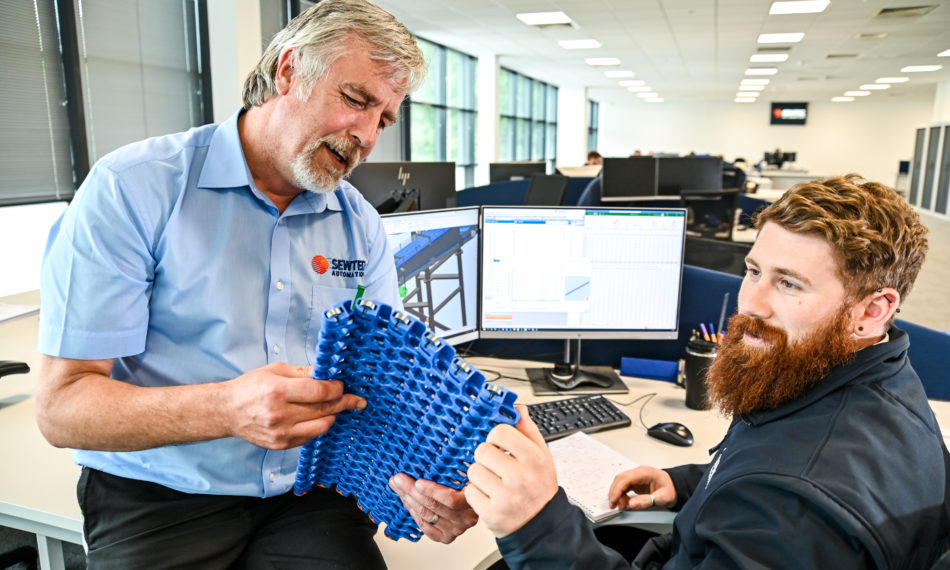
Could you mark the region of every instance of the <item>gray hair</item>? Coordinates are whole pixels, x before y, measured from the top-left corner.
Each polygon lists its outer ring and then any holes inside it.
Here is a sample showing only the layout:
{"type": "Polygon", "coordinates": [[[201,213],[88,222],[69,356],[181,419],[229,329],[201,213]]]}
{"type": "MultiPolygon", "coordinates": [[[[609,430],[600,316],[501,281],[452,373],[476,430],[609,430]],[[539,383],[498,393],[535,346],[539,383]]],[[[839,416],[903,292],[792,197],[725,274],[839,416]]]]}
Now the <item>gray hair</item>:
{"type": "Polygon", "coordinates": [[[335,61],[345,53],[347,40],[354,36],[372,46],[371,59],[385,64],[393,71],[386,77],[406,85],[406,94],[415,91],[424,81],[426,70],[425,59],[411,32],[390,13],[364,0],[322,0],[295,18],[274,37],[258,63],[245,80],[242,96],[245,109],[261,105],[275,93],[275,75],[281,54],[288,49],[295,49],[295,70],[303,80],[301,88],[307,88],[297,95],[304,97],[335,61]]]}

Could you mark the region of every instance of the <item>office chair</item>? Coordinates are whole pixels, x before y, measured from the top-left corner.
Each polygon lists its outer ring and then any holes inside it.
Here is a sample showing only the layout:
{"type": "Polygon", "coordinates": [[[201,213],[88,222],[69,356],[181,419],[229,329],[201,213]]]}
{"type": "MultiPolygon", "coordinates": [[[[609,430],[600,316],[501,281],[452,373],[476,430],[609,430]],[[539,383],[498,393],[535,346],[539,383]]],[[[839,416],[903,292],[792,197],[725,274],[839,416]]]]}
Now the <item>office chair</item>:
{"type": "Polygon", "coordinates": [[[602,205],[601,198],[602,178],[599,176],[592,179],[581,194],[576,205],[584,207],[594,207],[602,205]]]}
{"type": "Polygon", "coordinates": [[[733,189],[716,191],[686,192],[681,193],[681,206],[687,209],[687,231],[701,237],[731,241],[739,190],[733,189]]]}
{"type": "Polygon", "coordinates": [[[568,177],[560,175],[536,175],[532,177],[524,199],[524,205],[537,206],[560,206],[568,183],[568,177]]]}
{"type": "MultiPolygon", "coordinates": [[[[0,568],[7,568],[19,564],[24,564],[27,569],[34,570],[37,568],[38,552],[36,548],[31,546],[21,546],[4,553],[0,553],[0,568]]],[[[0,361],[0,378],[7,375],[27,373],[31,370],[26,363],[18,361],[0,361]]]]}

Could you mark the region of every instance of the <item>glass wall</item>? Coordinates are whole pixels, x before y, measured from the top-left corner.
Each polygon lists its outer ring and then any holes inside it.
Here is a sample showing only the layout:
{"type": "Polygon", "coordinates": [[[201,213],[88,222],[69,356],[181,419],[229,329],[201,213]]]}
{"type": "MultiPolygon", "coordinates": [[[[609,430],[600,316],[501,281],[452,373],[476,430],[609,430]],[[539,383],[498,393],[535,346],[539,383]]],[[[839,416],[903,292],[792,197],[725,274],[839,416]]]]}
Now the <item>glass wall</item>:
{"type": "Polygon", "coordinates": [[[552,164],[556,160],[557,106],[557,88],[551,85],[528,77],[502,67],[499,78],[500,107],[499,140],[499,161],[544,160],[552,164]]]}
{"type": "Polygon", "coordinates": [[[477,106],[475,84],[477,59],[466,54],[420,38],[418,42],[429,63],[429,72],[425,82],[411,97],[408,118],[410,147],[407,154],[412,161],[454,161],[457,169],[457,188],[465,188],[473,185],[475,163],[477,106]]]}
{"type": "Polygon", "coordinates": [[[598,149],[599,117],[599,103],[592,100],[588,100],[588,143],[587,147],[588,151],[598,149]]]}

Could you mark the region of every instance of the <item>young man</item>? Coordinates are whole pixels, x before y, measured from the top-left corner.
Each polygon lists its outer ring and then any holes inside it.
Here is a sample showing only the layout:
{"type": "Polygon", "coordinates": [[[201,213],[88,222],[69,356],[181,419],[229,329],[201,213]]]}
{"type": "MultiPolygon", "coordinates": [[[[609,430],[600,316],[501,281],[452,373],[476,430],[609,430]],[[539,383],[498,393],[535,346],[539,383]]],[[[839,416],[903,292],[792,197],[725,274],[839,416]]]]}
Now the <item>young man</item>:
{"type": "MultiPolygon", "coordinates": [[[[634,558],[636,568],[926,568],[948,545],[946,448],[920,382],[907,360],[908,335],[891,324],[896,311],[911,289],[927,250],[926,231],[915,212],[892,189],[851,176],[799,185],[758,215],[759,235],[747,258],[747,272],[739,294],[738,314],[730,320],[726,341],[708,375],[711,400],[735,419],[706,467],[693,465],[664,470],[644,466],[618,475],[608,492],[611,502],[625,508],[667,507],[678,511],[672,535],[654,538],[634,558]]],[[[465,496],[498,538],[499,548],[511,568],[621,568],[630,564],[615,551],[600,545],[583,517],[558,488],[551,458],[538,431],[525,414],[520,425],[496,427],[476,452],[465,496]]]]}
{"type": "MultiPolygon", "coordinates": [[[[424,79],[425,61],[413,37],[392,15],[363,0],[324,0],[291,22],[273,41],[245,84],[244,107],[225,122],[129,145],[100,160],[51,232],[43,269],[40,351],[45,354],[37,390],[37,420],[51,444],[74,449],[74,458],[83,468],[78,488],[90,568],[233,567],[385,567],[373,538],[377,527],[348,499],[319,488],[300,498],[291,494],[300,445],[330,428],[339,411],[364,408],[367,402],[343,392],[342,383],[311,380],[315,346],[323,312],[364,287],[366,297],[399,306],[394,265],[377,213],[343,178],[371,152],[381,131],[395,122],[401,101],[424,79]],[[326,271],[339,259],[354,271],[326,271]]],[[[401,474],[390,483],[430,538],[448,543],[477,520],[460,492],[401,474]]]]}

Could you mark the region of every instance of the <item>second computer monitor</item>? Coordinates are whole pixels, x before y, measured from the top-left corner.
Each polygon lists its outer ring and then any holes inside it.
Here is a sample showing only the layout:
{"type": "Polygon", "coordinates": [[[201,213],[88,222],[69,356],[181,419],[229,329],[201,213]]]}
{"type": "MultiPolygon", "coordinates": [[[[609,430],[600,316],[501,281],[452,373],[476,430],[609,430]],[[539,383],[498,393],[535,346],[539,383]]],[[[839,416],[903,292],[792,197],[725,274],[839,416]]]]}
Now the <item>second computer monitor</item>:
{"type": "Polygon", "coordinates": [[[479,222],[479,207],[469,207],[383,215],[382,220],[394,257],[397,274],[397,280],[405,311],[424,322],[439,337],[453,345],[477,338],[476,313],[478,280],[479,222]]]}
{"type": "Polygon", "coordinates": [[[677,337],[686,214],[684,209],[483,206],[480,303],[481,338],[621,339],[626,338],[672,339],[677,337]]]}
{"type": "Polygon", "coordinates": [[[722,190],[722,159],[716,156],[694,156],[692,157],[662,157],[658,159],[658,175],[657,194],[661,196],[677,196],[691,191],[712,190],[722,190]]]}
{"type": "Polygon", "coordinates": [[[354,169],[348,179],[374,207],[380,214],[409,211],[439,209],[456,205],[455,162],[365,162],[354,169]]]}
{"type": "Polygon", "coordinates": [[[658,159],[648,156],[642,157],[607,157],[603,159],[601,194],[601,201],[606,202],[615,202],[636,200],[655,197],[657,193],[658,159]]]}

